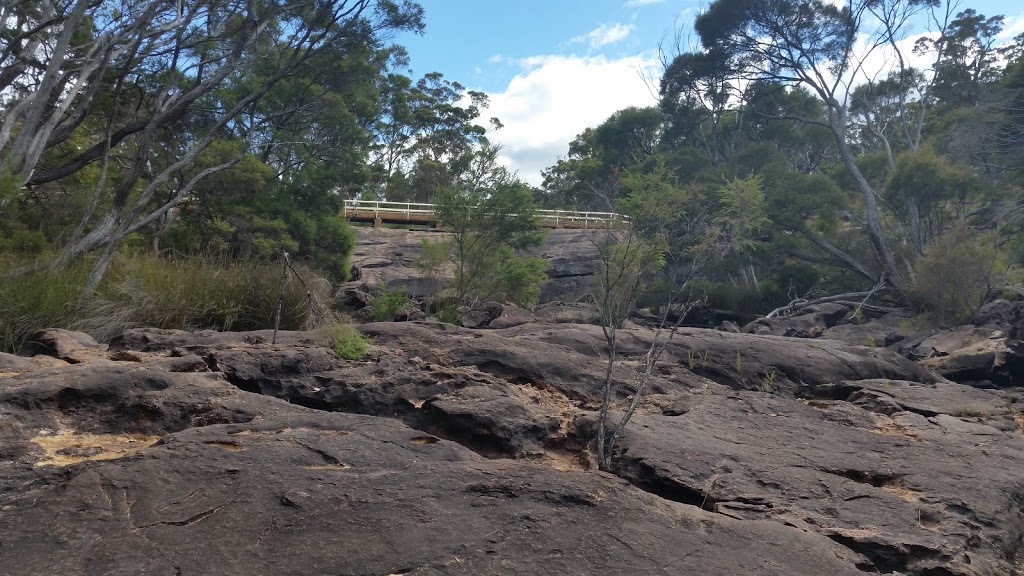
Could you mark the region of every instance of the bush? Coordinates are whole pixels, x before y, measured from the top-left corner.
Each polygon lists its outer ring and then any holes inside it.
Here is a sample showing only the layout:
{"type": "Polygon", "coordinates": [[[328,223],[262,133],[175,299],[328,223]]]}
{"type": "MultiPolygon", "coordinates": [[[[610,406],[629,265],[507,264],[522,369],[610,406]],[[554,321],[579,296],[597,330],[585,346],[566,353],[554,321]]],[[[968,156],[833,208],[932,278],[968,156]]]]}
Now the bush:
{"type": "Polygon", "coordinates": [[[458,309],[458,301],[452,297],[438,297],[427,302],[427,313],[440,322],[451,324],[459,324],[461,319],[458,309]]]}
{"type": "Polygon", "coordinates": [[[992,286],[998,282],[1001,270],[1005,268],[996,245],[994,234],[982,234],[965,227],[958,227],[939,238],[915,264],[912,292],[922,307],[929,312],[933,320],[939,324],[961,324],[967,321],[982,303],[986,294],[992,286]]]}
{"type": "MultiPolygon", "coordinates": [[[[200,258],[159,258],[149,255],[119,255],[95,295],[83,300],[79,296],[91,269],[91,263],[84,260],[53,272],[41,262],[7,260],[5,268],[10,271],[0,278],[0,350],[16,352],[32,332],[40,328],[59,327],[85,331],[102,341],[110,339],[130,327],[147,326],[172,329],[250,330],[271,328],[282,279],[281,266],[248,261],[224,263],[200,258]]],[[[281,318],[281,329],[301,329],[313,323],[306,293],[295,278],[288,282],[281,318]]],[[[326,299],[330,284],[310,269],[297,267],[316,299],[326,299]]]]}
{"type": "Polygon", "coordinates": [[[315,240],[309,251],[317,265],[327,272],[334,279],[341,282],[348,280],[350,271],[350,256],[355,246],[355,233],[346,221],[334,216],[325,216],[319,220],[316,230],[315,240]]]}
{"type": "Polygon", "coordinates": [[[6,270],[0,276],[0,351],[17,353],[31,334],[40,328],[53,327],[69,327],[74,316],[76,301],[90,271],[88,263],[78,261],[57,274],[49,271],[43,261],[9,257],[0,260],[0,269],[6,270]]]}
{"type": "Polygon", "coordinates": [[[389,290],[385,288],[380,295],[373,299],[371,311],[373,320],[380,322],[393,320],[402,307],[410,302],[409,297],[403,292],[399,290],[389,290]]]}
{"type": "Polygon", "coordinates": [[[351,360],[357,360],[362,358],[367,352],[369,348],[369,344],[365,336],[353,328],[350,324],[339,322],[335,322],[328,326],[329,342],[329,346],[339,357],[351,360]]]}

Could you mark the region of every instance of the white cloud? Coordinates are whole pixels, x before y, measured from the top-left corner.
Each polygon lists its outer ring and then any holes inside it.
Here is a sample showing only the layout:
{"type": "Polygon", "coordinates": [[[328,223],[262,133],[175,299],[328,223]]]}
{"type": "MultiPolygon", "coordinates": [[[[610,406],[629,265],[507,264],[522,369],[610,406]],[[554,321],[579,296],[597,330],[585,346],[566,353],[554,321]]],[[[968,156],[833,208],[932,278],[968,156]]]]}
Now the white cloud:
{"type": "Polygon", "coordinates": [[[1015,16],[1007,16],[1004,22],[1004,28],[997,38],[1002,41],[1006,42],[1011,40],[1018,35],[1024,33],[1024,12],[1015,16]]]}
{"type": "Polygon", "coordinates": [[[587,127],[597,126],[615,111],[631,106],[651,106],[657,103],[639,72],[657,70],[657,58],[640,55],[616,59],[602,57],[554,56],[533,57],[520,62],[528,69],[512,79],[504,91],[490,94],[490,106],[486,114],[500,119],[505,126],[490,136],[492,140],[502,145],[502,159],[505,164],[519,172],[521,178],[533,185],[541,185],[541,170],[550,166],[567,153],[569,142],[587,127]]]}
{"type": "Polygon", "coordinates": [[[572,39],[573,42],[589,42],[590,47],[594,49],[618,42],[626,38],[634,29],[634,25],[628,24],[615,23],[613,24],[604,24],[584,35],[578,36],[572,39]]]}
{"type": "Polygon", "coordinates": [[[628,0],[624,5],[625,8],[633,8],[645,6],[650,5],[663,3],[666,0],[628,0]]]}

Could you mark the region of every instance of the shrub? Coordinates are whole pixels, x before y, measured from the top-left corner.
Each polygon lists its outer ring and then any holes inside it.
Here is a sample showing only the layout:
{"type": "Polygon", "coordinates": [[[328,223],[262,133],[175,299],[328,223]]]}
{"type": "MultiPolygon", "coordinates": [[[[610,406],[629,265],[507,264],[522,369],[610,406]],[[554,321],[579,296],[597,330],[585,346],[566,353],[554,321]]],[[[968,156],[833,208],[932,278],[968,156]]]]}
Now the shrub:
{"type": "Polygon", "coordinates": [[[372,317],[375,322],[392,321],[403,306],[409,303],[410,299],[405,293],[400,290],[390,290],[385,288],[380,295],[374,298],[372,302],[372,317]]]}
{"type": "Polygon", "coordinates": [[[19,351],[31,333],[38,329],[48,327],[68,327],[73,319],[77,298],[90,272],[90,268],[87,262],[76,262],[58,274],[49,272],[43,261],[9,257],[0,260],[0,269],[6,270],[0,276],[0,351],[15,353],[19,351]]]}
{"type": "Polygon", "coordinates": [[[349,324],[337,322],[330,327],[330,347],[339,357],[351,360],[356,360],[360,359],[365,355],[369,348],[369,344],[365,336],[356,330],[349,324]]]}
{"type": "Polygon", "coordinates": [[[912,291],[922,307],[931,313],[932,318],[939,324],[960,324],[966,322],[977,308],[983,303],[983,298],[1000,276],[1000,270],[1004,268],[993,234],[982,234],[965,227],[958,227],[940,237],[915,264],[912,291]]]}
{"type": "Polygon", "coordinates": [[[427,313],[440,322],[451,324],[460,324],[460,315],[458,311],[458,301],[452,297],[441,297],[430,300],[427,305],[427,313]]]}
{"type": "MultiPolygon", "coordinates": [[[[119,255],[94,296],[81,300],[80,295],[91,268],[91,262],[83,260],[53,272],[41,262],[8,260],[7,272],[0,280],[0,350],[16,352],[34,330],[47,327],[61,327],[85,331],[102,341],[118,335],[126,328],[144,326],[175,329],[253,330],[271,328],[283,275],[279,266],[246,261],[225,263],[199,258],[159,258],[149,255],[119,255]]],[[[281,320],[281,329],[300,329],[311,325],[309,300],[300,282],[291,277],[287,285],[281,320]]],[[[318,301],[326,298],[330,285],[313,271],[300,266],[298,270],[318,301]]]]}

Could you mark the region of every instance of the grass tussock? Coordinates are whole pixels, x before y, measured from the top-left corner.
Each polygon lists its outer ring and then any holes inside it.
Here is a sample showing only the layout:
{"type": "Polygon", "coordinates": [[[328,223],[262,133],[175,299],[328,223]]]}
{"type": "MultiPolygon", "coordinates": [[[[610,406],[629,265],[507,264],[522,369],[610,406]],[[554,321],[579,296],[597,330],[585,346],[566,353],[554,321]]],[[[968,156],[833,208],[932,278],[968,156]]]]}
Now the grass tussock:
{"type": "MultiPolygon", "coordinates": [[[[117,259],[94,295],[82,298],[82,290],[91,269],[91,262],[81,261],[56,271],[50,270],[45,262],[0,258],[0,351],[17,352],[34,330],[47,327],[60,327],[84,331],[103,341],[118,335],[126,328],[146,326],[173,329],[255,330],[271,328],[283,278],[282,266],[246,261],[225,262],[195,257],[164,258],[147,255],[123,255],[117,259]]],[[[313,327],[329,315],[321,304],[329,297],[330,283],[311,269],[298,265],[296,269],[311,292],[309,298],[303,286],[292,273],[286,286],[280,329],[305,329],[313,327]]]]}

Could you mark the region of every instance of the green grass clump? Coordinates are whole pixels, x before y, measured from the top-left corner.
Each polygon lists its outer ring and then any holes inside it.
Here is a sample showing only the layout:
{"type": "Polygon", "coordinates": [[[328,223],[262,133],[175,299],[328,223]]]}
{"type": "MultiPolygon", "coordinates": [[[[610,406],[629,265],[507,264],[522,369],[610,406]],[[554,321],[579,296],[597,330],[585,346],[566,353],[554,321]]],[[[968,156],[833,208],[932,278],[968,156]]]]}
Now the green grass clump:
{"type": "Polygon", "coordinates": [[[427,302],[427,313],[435,319],[440,322],[451,324],[459,324],[461,319],[458,309],[458,303],[454,298],[448,297],[440,297],[427,302]]]}
{"type": "Polygon", "coordinates": [[[364,357],[369,350],[370,344],[364,335],[356,330],[352,325],[340,318],[339,317],[319,328],[323,337],[323,344],[333,350],[339,357],[350,360],[358,360],[364,357]]]}
{"type": "MultiPolygon", "coordinates": [[[[281,266],[249,261],[228,262],[196,257],[162,257],[143,255],[118,255],[95,294],[83,298],[82,290],[92,266],[90,261],[79,261],[59,270],[50,270],[45,263],[7,258],[0,265],[5,272],[0,274],[0,351],[17,352],[31,333],[41,328],[58,327],[84,331],[104,342],[131,327],[150,327],[190,330],[250,330],[271,328],[283,277],[281,266]]],[[[281,317],[281,329],[303,329],[311,325],[309,301],[301,283],[292,276],[287,284],[281,317]]],[[[311,269],[296,267],[317,300],[326,299],[331,285],[311,269]]]]}
{"type": "Polygon", "coordinates": [[[372,306],[372,317],[374,321],[380,322],[393,320],[401,309],[411,301],[405,293],[400,290],[390,290],[385,288],[381,294],[373,299],[372,306]]]}

